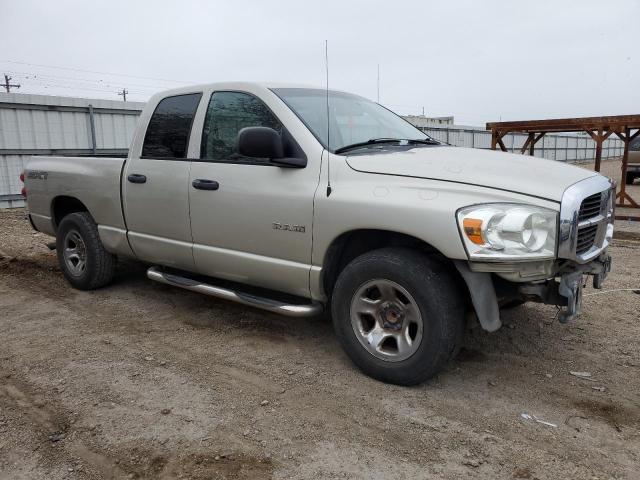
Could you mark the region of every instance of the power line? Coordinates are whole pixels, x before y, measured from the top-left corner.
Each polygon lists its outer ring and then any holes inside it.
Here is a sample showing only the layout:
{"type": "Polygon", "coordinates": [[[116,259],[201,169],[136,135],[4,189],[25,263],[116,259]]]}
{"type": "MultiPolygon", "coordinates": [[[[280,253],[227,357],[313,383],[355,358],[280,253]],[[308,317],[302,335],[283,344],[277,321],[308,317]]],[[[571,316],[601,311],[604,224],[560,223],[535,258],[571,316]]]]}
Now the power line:
{"type": "Polygon", "coordinates": [[[118,95],[123,97],[123,101],[125,101],[125,103],[127,99],[126,96],[128,92],[127,90],[123,88],[121,92],[118,92],[118,95]]]}
{"type": "MultiPolygon", "coordinates": [[[[98,91],[121,91],[121,85],[115,84],[95,83],[68,81],[69,82],[36,78],[22,77],[22,87],[28,88],[30,86],[42,86],[68,88],[88,89],[98,91]]],[[[160,88],[147,88],[143,87],[133,89],[139,92],[157,92],[160,88]]]]}
{"type": "Polygon", "coordinates": [[[4,74],[5,82],[3,85],[5,88],[7,93],[10,93],[10,89],[13,88],[20,88],[20,84],[11,84],[10,81],[13,78],[11,77],[10,77],[6,74],[4,74]]]}
{"type": "MultiPolygon", "coordinates": [[[[80,86],[69,84],[64,85],[60,84],[52,83],[32,82],[31,81],[29,85],[23,85],[23,87],[33,86],[45,88],[50,88],[54,89],[58,88],[76,90],[90,91],[106,93],[119,93],[112,88],[95,88],[80,86]]],[[[127,94],[134,93],[132,94],[146,95],[150,92],[136,89],[135,91],[131,91],[127,90],[127,94]]]]}
{"type": "Polygon", "coordinates": [[[12,64],[25,65],[31,66],[64,70],[81,72],[114,76],[144,79],[168,82],[188,84],[189,83],[197,83],[183,80],[166,79],[142,76],[126,74],[122,74],[110,72],[89,70],[76,68],[32,63],[7,60],[0,60],[0,62],[12,64]]]}
{"type": "MultiPolygon", "coordinates": [[[[34,80],[32,79],[41,80],[51,79],[58,80],[70,80],[78,82],[84,82],[109,87],[114,87],[112,81],[108,79],[107,80],[100,78],[81,78],[69,76],[57,75],[38,73],[18,71],[11,70],[7,73],[22,77],[26,80],[34,80]]],[[[138,87],[147,87],[151,88],[155,91],[170,88],[164,85],[144,83],[144,84],[127,82],[127,85],[138,87]]]]}

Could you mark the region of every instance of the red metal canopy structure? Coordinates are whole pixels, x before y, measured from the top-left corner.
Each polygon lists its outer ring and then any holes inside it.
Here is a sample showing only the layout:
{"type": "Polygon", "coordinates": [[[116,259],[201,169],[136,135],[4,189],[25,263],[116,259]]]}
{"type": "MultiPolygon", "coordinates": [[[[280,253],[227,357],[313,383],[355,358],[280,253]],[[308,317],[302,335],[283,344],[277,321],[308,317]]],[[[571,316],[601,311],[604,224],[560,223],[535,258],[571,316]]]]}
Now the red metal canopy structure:
{"type": "MultiPolygon", "coordinates": [[[[616,206],[628,208],[640,208],[639,204],[626,192],[625,181],[628,162],[629,143],[640,134],[640,115],[623,115],[619,116],[587,117],[575,118],[486,123],[486,129],[491,131],[492,135],[491,148],[495,150],[498,144],[503,151],[508,151],[502,140],[507,133],[520,133],[529,135],[520,151],[524,154],[528,149],[530,156],[534,154],[536,144],[546,133],[571,132],[585,132],[589,134],[596,144],[595,161],[595,171],[600,171],[603,142],[612,135],[618,136],[624,143],[624,151],[622,159],[622,176],[619,184],[620,188],[616,196],[617,202],[616,206]]],[[[634,218],[640,221],[640,216],[634,218]]]]}

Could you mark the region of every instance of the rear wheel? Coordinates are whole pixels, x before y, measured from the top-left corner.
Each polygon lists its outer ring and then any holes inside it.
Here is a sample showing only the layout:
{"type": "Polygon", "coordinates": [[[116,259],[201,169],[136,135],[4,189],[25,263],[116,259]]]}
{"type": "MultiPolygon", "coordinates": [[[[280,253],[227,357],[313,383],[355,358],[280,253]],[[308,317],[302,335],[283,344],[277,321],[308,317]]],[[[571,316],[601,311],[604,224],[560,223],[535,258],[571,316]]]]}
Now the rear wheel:
{"type": "Polygon", "coordinates": [[[627,172],[626,175],[626,184],[629,185],[633,184],[635,177],[635,175],[636,174],[627,172]]]}
{"type": "Polygon", "coordinates": [[[462,338],[464,329],[464,309],[454,279],[446,267],[427,256],[409,249],[395,248],[385,248],[365,254],[355,259],[341,272],[334,289],[332,304],[333,321],[338,338],[349,357],[366,374],[381,381],[403,385],[413,385],[425,381],[443,368],[455,352],[462,338]]]}
{"type": "Polygon", "coordinates": [[[111,282],[115,272],[116,256],[106,251],[99,237],[96,223],[88,212],[77,212],[65,216],[58,227],[56,242],[57,255],[62,272],[71,285],[77,289],[88,290],[99,288],[111,282]]]}

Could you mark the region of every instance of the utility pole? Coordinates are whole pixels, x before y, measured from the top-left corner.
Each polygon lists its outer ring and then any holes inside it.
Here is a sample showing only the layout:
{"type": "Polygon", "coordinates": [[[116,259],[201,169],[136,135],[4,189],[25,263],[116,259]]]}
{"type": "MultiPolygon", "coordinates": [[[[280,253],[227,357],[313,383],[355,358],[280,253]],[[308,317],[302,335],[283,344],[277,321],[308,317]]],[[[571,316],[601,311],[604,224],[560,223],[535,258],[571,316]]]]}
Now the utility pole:
{"type": "Polygon", "coordinates": [[[1,85],[5,88],[7,93],[10,93],[10,89],[13,88],[20,88],[20,84],[11,84],[10,82],[12,78],[13,77],[9,77],[6,73],[5,75],[4,73],[5,83],[1,85]]]}
{"type": "Polygon", "coordinates": [[[118,95],[123,97],[123,101],[125,101],[125,103],[127,99],[126,97],[127,93],[129,93],[124,87],[123,90],[120,92],[118,92],[118,95]]]}

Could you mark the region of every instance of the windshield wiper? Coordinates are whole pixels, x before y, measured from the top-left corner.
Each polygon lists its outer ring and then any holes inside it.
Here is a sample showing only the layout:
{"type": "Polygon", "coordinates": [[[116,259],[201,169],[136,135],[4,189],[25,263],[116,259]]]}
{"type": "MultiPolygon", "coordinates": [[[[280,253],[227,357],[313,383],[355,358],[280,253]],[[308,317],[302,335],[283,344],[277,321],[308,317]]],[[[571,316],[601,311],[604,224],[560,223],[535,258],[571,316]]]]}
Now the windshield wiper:
{"type": "Polygon", "coordinates": [[[349,150],[360,148],[378,144],[395,143],[406,143],[407,145],[414,144],[418,144],[439,145],[440,143],[432,139],[409,139],[387,138],[377,138],[375,139],[370,139],[364,142],[360,142],[344,146],[339,148],[335,150],[336,155],[337,154],[345,152],[349,150]]]}

